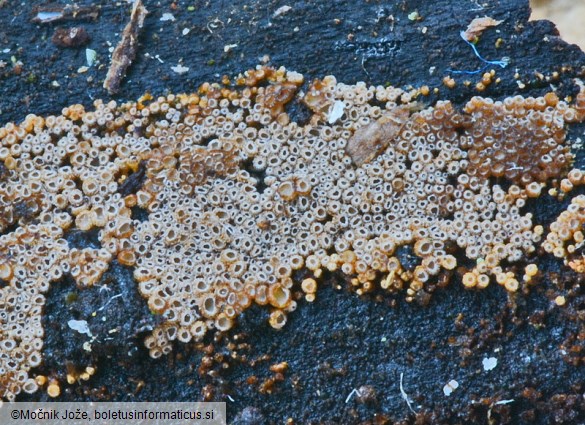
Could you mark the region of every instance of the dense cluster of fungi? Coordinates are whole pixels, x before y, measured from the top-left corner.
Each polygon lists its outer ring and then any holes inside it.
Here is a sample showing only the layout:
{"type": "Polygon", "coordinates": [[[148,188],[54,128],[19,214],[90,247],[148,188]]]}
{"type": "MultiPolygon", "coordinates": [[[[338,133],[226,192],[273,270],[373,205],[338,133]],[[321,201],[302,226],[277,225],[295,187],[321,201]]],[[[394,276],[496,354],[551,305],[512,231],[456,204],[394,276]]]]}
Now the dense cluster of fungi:
{"type": "MultiPolygon", "coordinates": [[[[484,288],[493,281],[514,292],[538,272],[533,263],[521,280],[505,266],[534,251],[545,230],[522,211],[527,198],[538,197],[547,182],[568,176],[573,184],[582,184],[583,173],[570,172],[571,155],[565,141],[567,123],[585,120],[585,90],[570,105],[552,93],[540,98],[512,97],[501,102],[475,96],[460,112],[448,101],[427,108],[415,101],[418,93],[390,87],[340,84],[332,77],[314,81],[300,97],[314,113],[309,124],[294,123],[284,109],[303,83],[303,76],[283,69],[258,68],[239,77],[232,85],[204,84],[196,94],[163,97],[124,104],[96,102],[92,112],[77,104],[63,109],[61,116],[28,116],[20,125],[8,124],[0,129],[0,397],[10,400],[22,391],[35,392],[40,384],[28,372],[41,363],[44,331],[40,320],[50,284],[69,274],[81,289],[96,284],[113,261],[133,268],[136,285],[152,311],[164,320],[144,341],[153,358],[170,352],[172,341],[200,340],[210,329],[230,330],[239,314],[253,303],[270,306],[270,324],[277,329],[285,325],[287,314],[296,308],[295,290],[303,290],[306,300],[313,301],[323,271],[342,271],[359,294],[370,291],[378,285],[389,291],[404,290],[409,301],[442,273],[465,265],[462,281],[466,287],[484,288]],[[100,248],[70,247],[64,235],[73,229],[84,231],[99,229],[100,248]],[[418,259],[416,266],[402,264],[398,250],[409,245],[418,259]],[[311,275],[299,283],[293,279],[294,271],[304,269],[311,275]],[[133,214],[137,208],[146,211],[142,221],[133,214]]],[[[577,198],[547,236],[546,248],[562,256],[569,240],[582,243],[583,199],[577,198]]]]}

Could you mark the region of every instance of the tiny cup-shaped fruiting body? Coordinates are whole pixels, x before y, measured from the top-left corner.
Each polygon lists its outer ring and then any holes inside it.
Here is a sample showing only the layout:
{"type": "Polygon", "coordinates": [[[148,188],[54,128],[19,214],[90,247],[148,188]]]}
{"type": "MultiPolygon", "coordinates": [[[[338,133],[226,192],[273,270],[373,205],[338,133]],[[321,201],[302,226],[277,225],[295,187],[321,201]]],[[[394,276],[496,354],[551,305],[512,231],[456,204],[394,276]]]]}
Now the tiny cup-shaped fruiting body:
{"type": "Polygon", "coordinates": [[[224,313],[220,313],[215,320],[215,327],[220,331],[226,331],[232,328],[233,324],[233,320],[228,317],[224,313]]]}
{"type": "Polygon", "coordinates": [[[29,378],[24,384],[22,388],[26,393],[31,394],[37,391],[38,390],[38,386],[37,382],[33,379],[31,379],[29,378]]]}
{"type": "Polygon", "coordinates": [[[268,302],[267,292],[267,288],[265,285],[261,285],[256,288],[255,299],[256,303],[260,305],[266,305],[268,302]]]}
{"type": "Polygon", "coordinates": [[[46,376],[42,375],[37,375],[35,378],[36,383],[40,386],[44,386],[47,382],[47,380],[46,376]]]}
{"type": "Polygon", "coordinates": [[[125,266],[133,266],[136,262],[136,256],[134,252],[130,250],[123,250],[118,253],[117,259],[119,263],[125,266]]]}
{"type": "Polygon", "coordinates": [[[215,298],[212,296],[208,296],[203,299],[203,300],[201,304],[201,314],[205,317],[209,318],[213,318],[216,316],[217,312],[217,307],[215,298]]]}
{"type": "Polygon", "coordinates": [[[528,264],[525,268],[525,274],[523,278],[524,282],[530,282],[534,276],[538,273],[538,266],[535,264],[528,264]]]}
{"type": "Polygon", "coordinates": [[[291,201],[295,199],[297,195],[296,189],[294,184],[290,181],[285,181],[279,185],[278,190],[277,190],[282,199],[286,201],[291,201]]]}
{"type": "Polygon", "coordinates": [[[287,318],[285,313],[281,310],[274,310],[270,315],[269,319],[269,323],[272,328],[276,329],[280,329],[284,327],[287,321],[287,318]]]}
{"type": "Polygon", "coordinates": [[[13,273],[13,269],[11,265],[7,262],[0,262],[0,280],[6,281],[10,281],[12,279],[13,273]]]}
{"type": "Polygon", "coordinates": [[[508,277],[504,283],[505,288],[510,292],[515,292],[518,290],[519,286],[519,282],[513,277],[508,277]]]}
{"type": "Polygon", "coordinates": [[[222,251],[220,257],[221,261],[227,264],[229,264],[233,263],[238,260],[238,256],[237,252],[231,249],[227,249],[222,251]]]}
{"type": "Polygon", "coordinates": [[[158,314],[162,314],[166,309],[167,308],[167,304],[164,299],[158,296],[158,295],[154,295],[149,298],[148,303],[149,308],[153,313],[158,314]]]}
{"type": "Polygon", "coordinates": [[[433,246],[431,241],[427,239],[421,239],[415,243],[414,250],[415,254],[421,257],[423,257],[427,256],[432,252],[433,246]]]}
{"type": "Polygon", "coordinates": [[[47,388],[47,393],[51,398],[55,398],[59,396],[61,392],[61,390],[58,382],[56,381],[52,381],[47,388]]]}
{"type": "Polygon", "coordinates": [[[582,170],[578,169],[572,169],[568,174],[567,178],[574,186],[582,184],[584,176],[584,174],[582,170]]]}
{"type": "Polygon", "coordinates": [[[477,287],[481,289],[482,289],[486,288],[489,284],[490,280],[488,275],[484,274],[479,274],[477,277],[477,287]]]}
{"type": "Polygon", "coordinates": [[[304,265],[304,258],[300,255],[296,254],[290,257],[290,265],[292,270],[300,270],[304,265]]]}
{"type": "Polygon", "coordinates": [[[477,278],[475,274],[471,272],[468,272],[463,275],[462,281],[464,286],[468,288],[476,287],[477,283],[477,278]]]}
{"type": "Polygon", "coordinates": [[[311,190],[311,185],[308,179],[306,178],[300,178],[296,180],[295,185],[295,189],[297,194],[301,196],[305,196],[310,194],[311,190]]]}
{"type": "Polygon", "coordinates": [[[305,265],[309,270],[314,271],[320,268],[321,264],[320,260],[319,259],[316,255],[311,255],[307,257],[305,261],[305,265]]]}
{"type": "Polygon", "coordinates": [[[566,179],[562,179],[561,182],[560,188],[562,192],[566,193],[570,192],[573,188],[574,186],[572,182],[570,180],[566,179]]]}
{"type": "Polygon", "coordinates": [[[205,322],[200,320],[198,320],[189,329],[195,340],[200,340],[204,336],[207,331],[207,326],[205,322]]]}
{"type": "Polygon", "coordinates": [[[283,288],[279,285],[273,285],[269,287],[268,294],[268,302],[273,306],[282,309],[286,308],[291,301],[292,300],[290,290],[283,288]]]}
{"type": "Polygon", "coordinates": [[[302,281],[301,286],[302,290],[307,294],[313,294],[316,292],[317,288],[317,282],[312,278],[307,278],[302,281]]]}
{"type": "Polygon", "coordinates": [[[77,216],[75,221],[76,227],[83,231],[87,231],[91,229],[94,224],[95,219],[93,211],[83,211],[77,216]]]}
{"type": "Polygon", "coordinates": [[[527,196],[533,198],[539,197],[541,193],[542,187],[541,183],[535,182],[531,182],[531,183],[527,185],[526,190],[527,196]]]}
{"type": "Polygon", "coordinates": [[[451,255],[446,255],[440,259],[440,264],[444,269],[449,270],[454,270],[457,265],[457,261],[455,257],[451,255]]]}
{"type": "Polygon", "coordinates": [[[120,223],[116,230],[116,236],[120,238],[120,239],[129,237],[132,233],[133,231],[133,227],[132,222],[128,220],[129,221],[124,221],[120,222],[120,223]]]}

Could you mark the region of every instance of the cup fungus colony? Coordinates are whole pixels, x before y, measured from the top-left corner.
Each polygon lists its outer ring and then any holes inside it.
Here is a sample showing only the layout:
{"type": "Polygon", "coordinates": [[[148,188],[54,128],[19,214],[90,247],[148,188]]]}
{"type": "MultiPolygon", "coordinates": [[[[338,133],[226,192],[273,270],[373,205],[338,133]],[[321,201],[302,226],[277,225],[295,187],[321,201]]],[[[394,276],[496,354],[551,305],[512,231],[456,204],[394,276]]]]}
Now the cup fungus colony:
{"type": "MultiPolygon", "coordinates": [[[[460,112],[448,101],[427,108],[414,101],[418,92],[390,87],[340,84],[332,77],[314,81],[304,93],[297,93],[304,77],[282,69],[259,68],[239,77],[234,85],[204,84],[196,94],[163,97],[125,104],[95,102],[95,111],[86,111],[79,104],[63,109],[61,116],[29,116],[19,125],[7,124],[0,132],[0,397],[11,400],[20,392],[35,392],[39,384],[28,372],[41,363],[44,332],[41,321],[45,296],[52,283],[69,274],[81,289],[96,284],[113,260],[133,268],[136,283],[150,310],[164,319],[144,341],[154,359],[171,351],[171,341],[200,340],[209,330],[230,330],[241,312],[254,303],[270,307],[270,325],[280,329],[296,306],[295,291],[303,290],[306,300],[313,301],[322,272],[341,270],[357,293],[366,293],[378,286],[389,291],[405,291],[408,300],[414,300],[430,280],[461,266],[464,286],[483,288],[493,281],[514,292],[538,272],[536,265],[528,265],[523,280],[506,267],[534,251],[546,231],[521,210],[527,198],[538,197],[547,182],[567,176],[572,184],[582,184],[583,174],[570,170],[571,155],[565,143],[566,123],[585,120],[585,90],[571,106],[552,93],[540,98],[512,97],[501,102],[475,96],[460,112]],[[85,231],[98,228],[100,248],[71,248],[63,236],[73,229],[85,231]],[[298,94],[314,114],[304,126],[289,119],[284,106],[298,94]],[[410,245],[418,259],[416,267],[402,264],[397,250],[410,245]],[[304,268],[311,275],[301,282],[293,281],[293,272],[304,268]],[[148,218],[138,221],[132,212],[136,207],[145,210],[148,218]]],[[[547,236],[546,249],[563,256],[569,239],[582,244],[583,199],[577,198],[547,236]]]]}

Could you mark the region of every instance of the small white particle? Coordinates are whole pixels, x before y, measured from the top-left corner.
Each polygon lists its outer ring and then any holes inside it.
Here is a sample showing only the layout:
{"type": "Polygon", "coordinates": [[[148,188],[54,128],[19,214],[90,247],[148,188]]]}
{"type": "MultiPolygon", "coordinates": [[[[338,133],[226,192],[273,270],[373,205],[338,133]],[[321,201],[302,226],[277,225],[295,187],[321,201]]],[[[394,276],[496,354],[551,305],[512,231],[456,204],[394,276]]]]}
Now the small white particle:
{"type": "Polygon", "coordinates": [[[76,331],[81,334],[85,334],[89,336],[92,336],[88,324],[86,320],[68,320],[68,325],[71,329],[76,331]]]}
{"type": "Polygon", "coordinates": [[[60,88],[60,83],[59,85],[58,81],[55,80],[51,82],[52,87],[58,88],[59,86],[60,88]]]}
{"type": "Polygon", "coordinates": [[[361,396],[361,394],[358,390],[354,388],[349,394],[346,399],[345,401],[346,405],[354,395],[357,394],[359,396],[361,396]]]}
{"type": "Polygon", "coordinates": [[[184,36],[188,34],[190,31],[190,29],[188,28],[184,28],[182,31],[182,35],[184,36]]]}
{"type": "Polygon", "coordinates": [[[450,396],[453,391],[459,387],[459,383],[455,380],[451,380],[443,387],[443,391],[445,395],[446,396],[450,396]]]}
{"type": "Polygon", "coordinates": [[[160,19],[160,21],[175,21],[175,18],[173,14],[169,13],[164,13],[160,19]]]}
{"type": "Polygon", "coordinates": [[[97,52],[94,50],[90,49],[86,49],[86,59],[88,66],[89,67],[90,67],[95,63],[97,56],[97,52]]]}
{"type": "Polygon", "coordinates": [[[224,46],[224,52],[227,53],[234,49],[234,48],[238,46],[237,44],[229,44],[224,46]]]}
{"type": "Polygon", "coordinates": [[[482,361],[484,371],[488,371],[492,370],[496,367],[498,362],[497,358],[493,357],[489,357],[491,358],[484,358],[482,361]]]}
{"type": "Polygon", "coordinates": [[[290,6],[286,5],[279,8],[274,12],[273,17],[277,17],[285,14],[291,10],[293,8],[290,6]]]}
{"type": "Polygon", "coordinates": [[[2,52],[3,53],[8,53],[12,50],[9,48],[5,48],[7,49],[3,49],[2,52]]]}
{"type": "Polygon", "coordinates": [[[337,100],[333,105],[330,110],[329,112],[328,121],[329,124],[333,124],[337,122],[342,116],[344,114],[344,110],[345,106],[344,102],[337,100]]]}
{"type": "Polygon", "coordinates": [[[171,68],[175,73],[179,74],[183,74],[189,71],[189,67],[186,67],[180,64],[176,65],[178,66],[172,66],[171,68]]]}
{"type": "Polygon", "coordinates": [[[412,413],[416,414],[416,412],[413,408],[411,403],[412,403],[408,395],[404,389],[403,384],[403,377],[404,375],[401,371],[400,378],[399,387],[401,395],[404,400],[407,404],[412,413]]]}
{"type": "Polygon", "coordinates": [[[88,71],[89,69],[89,67],[85,66],[81,66],[83,67],[78,68],[77,73],[84,73],[88,71]]]}

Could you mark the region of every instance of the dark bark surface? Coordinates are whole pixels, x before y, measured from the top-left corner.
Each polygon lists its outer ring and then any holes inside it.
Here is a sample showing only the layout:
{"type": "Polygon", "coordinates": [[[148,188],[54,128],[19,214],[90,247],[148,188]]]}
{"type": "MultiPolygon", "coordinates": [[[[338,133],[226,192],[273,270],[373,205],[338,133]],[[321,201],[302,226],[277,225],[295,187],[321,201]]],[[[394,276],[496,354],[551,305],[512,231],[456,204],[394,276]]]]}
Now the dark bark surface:
{"type": "MultiPolygon", "coordinates": [[[[63,386],[61,400],[185,401],[207,399],[227,402],[229,415],[235,424],[294,423],[384,423],[388,420],[410,423],[585,423],[585,361],[581,352],[585,298],[578,276],[547,256],[538,259],[546,269],[546,279],[529,293],[510,297],[496,285],[479,292],[465,291],[455,277],[449,287],[436,290],[427,306],[405,303],[403,296],[373,295],[361,298],[349,291],[340,276],[328,276],[314,303],[301,302],[282,332],[269,328],[265,309],[252,308],[243,315],[234,330],[200,348],[178,344],[171,354],[154,362],[141,344],[147,328],[155,322],[133,284],[131,270],[114,264],[104,278],[109,288],[80,291],[68,280],[52,285],[45,310],[45,360],[38,372],[64,377],[67,371],[95,364],[98,373],[88,381],[63,386]],[[70,317],[86,319],[100,342],[91,353],[83,350],[81,337],[66,328],[70,317]],[[495,369],[485,372],[481,360],[492,356],[499,360],[495,369]],[[442,387],[454,378],[460,386],[447,398],[442,387]],[[567,307],[557,308],[553,301],[557,294],[569,294],[567,307]],[[279,376],[269,366],[286,361],[289,368],[279,376]],[[400,392],[401,374],[405,393],[412,399],[412,412],[400,392]]],[[[128,19],[131,6],[123,2],[96,1],[100,9],[98,20],[42,25],[30,22],[34,11],[22,2],[8,1],[0,10],[0,117],[3,122],[22,120],[27,114],[59,114],[63,107],[77,102],[89,106],[93,99],[135,100],[147,91],[154,95],[195,91],[201,83],[245,71],[263,61],[303,73],[307,81],[333,73],[341,83],[363,82],[407,87],[429,85],[432,94],[425,101],[448,99],[459,105],[475,95],[500,98],[518,94],[536,96],[554,89],[562,98],[579,90],[572,79],[585,73],[585,56],[576,46],[563,43],[551,22],[528,22],[528,1],[330,1],[197,1],[144,1],[148,12],[137,55],[117,96],[111,98],[102,87],[109,63],[109,48],[115,46],[128,19]],[[507,68],[494,67],[501,82],[480,93],[474,89],[482,74],[459,73],[481,69],[484,65],[459,35],[473,18],[486,15],[504,23],[484,31],[476,47],[487,60],[510,59],[507,68]],[[82,48],[58,48],[50,42],[56,27],[84,26],[92,41],[82,48]],[[97,51],[98,62],[82,74],[77,71],[86,64],[86,47],[97,51]],[[443,85],[442,79],[450,74],[458,83],[452,90],[443,85]],[[190,70],[180,76],[170,68],[180,63],[190,70]],[[290,4],[290,11],[274,17],[276,9],[290,4]],[[173,13],[174,21],[160,21],[164,13],[173,13]]],[[[535,222],[549,224],[564,206],[544,197],[526,208],[535,213],[535,222]]],[[[95,235],[69,235],[70,242],[84,246],[98,243],[95,235]]],[[[303,120],[308,112],[294,102],[289,111],[295,120],[303,120]]],[[[572,140],[584,133],[577,125],[570,130],[572,140]]],[[[48,396],[40,391],[26,399],[43,400],[48,396]]],[[[577,151],[577,166],[584,160],[577,151]]]]}

